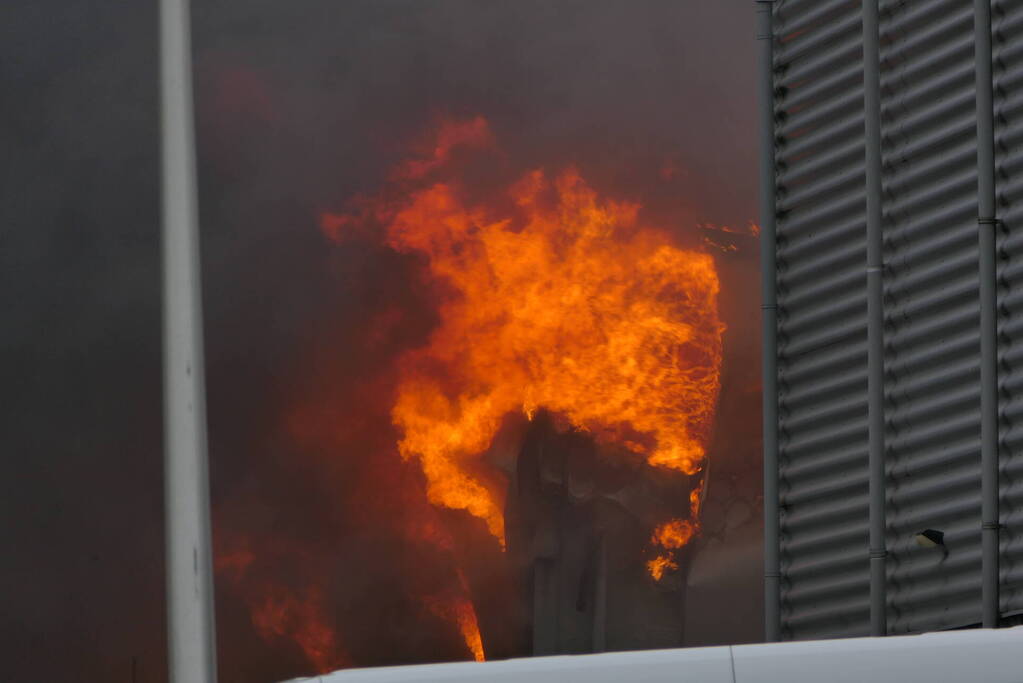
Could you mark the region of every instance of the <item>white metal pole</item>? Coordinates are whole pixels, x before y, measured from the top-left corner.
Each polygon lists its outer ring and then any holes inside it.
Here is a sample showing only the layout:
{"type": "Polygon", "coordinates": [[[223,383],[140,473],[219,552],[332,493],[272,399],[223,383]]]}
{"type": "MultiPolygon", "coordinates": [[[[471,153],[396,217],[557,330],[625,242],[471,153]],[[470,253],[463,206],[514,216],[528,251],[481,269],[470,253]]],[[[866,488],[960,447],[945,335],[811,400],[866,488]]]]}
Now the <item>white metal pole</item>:
{"type": "Polygon", "coordinates": [[[191,65],[190,26],[188,0],[160,0],[160,24],[164,346],[164,432],[168,662],[170,683],[214,683],[216,677],[209,507],[203,343],[191,65]]]}

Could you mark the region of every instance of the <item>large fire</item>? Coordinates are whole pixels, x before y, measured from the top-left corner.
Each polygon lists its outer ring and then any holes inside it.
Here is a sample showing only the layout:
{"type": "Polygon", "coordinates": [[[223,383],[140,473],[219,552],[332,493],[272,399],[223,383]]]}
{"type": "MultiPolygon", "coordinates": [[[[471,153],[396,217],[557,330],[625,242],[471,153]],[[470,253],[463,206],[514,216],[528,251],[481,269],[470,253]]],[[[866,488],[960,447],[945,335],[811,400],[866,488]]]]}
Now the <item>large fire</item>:
{"type": "MultiPolygon", "coordinates": [[[[403,460],[419,464],[426,482],[426,497],[434,506],[465,511],[479,520],[503,548],[505,535],[503,509],[508,481],[487,464],[484,457],[507,416],[548,411],[558,428],[585,432],[610,455],[693,476],[701,471],[719,391],[723,332],[717,309],[719,282],[713,258],[706,252],[681,248],[668,233],[645,224],[639,204],[601,197],[574,167],[528,171],[499,193],[482,198],[456,176],[458,156],[495,147],[495,139],[485,119],[444,123],[422,153],[396,166],[379,196],[354,200],[346,212],[321,214],[320,227],[331,240],[368,239],[419,259],[424,288],[436,294],[436,323],[425,344],[403,351],[393,360],[396,377],[389,415],[399,437],[395,449],[403,460]]],[[[348,661],[339,638],[329,627],[322,593],[288,594],[268,585],[250,593],[253,624],[263,639],[292,638],[319,672],[348,661]]],[[[430,614],[457,629],[473,659],[484,659],[484,646],[467,580],[459,568],[457,580],[441,592],[421,594],[420,604],[430,614]]],[[[692,491],[689,519],[671,519],[653,530],[647,571],[656,580],[678,565],[677,552],[698,533],[700,489],[692,491]]],[[[404,533],[456,557],[450,536],[431,521],[415,520],[404,533]]],[[[244,581],[253,556],[235,557],[218,557],[218,571],[244,581]]]]}
{"type": "Polygon", "coordinates": [[[424,256],[428,278],[448,289],[439,307],[440,322],[426,346],[407,353],[399,360],[401,379],[391,416],[404,435],[398,447],[403,458],[419,460],[428,484],[428,497],[434,504],[467,511],[485,521],[490,533],[503,541],[502,489],[480,475],[480,461],[507,413],[548,409],[568,425],[591,433],[598,442],[618,445],[653,465],[693,474],[700,470],[719,388],[722,325],[717,313],[718,277],[710,254],[679,249],[665,233],[641,225],[638,204],[600,198],[575,168],[564,169],[552,178],[541,170],[529,171],[508,189],[507,196],[485,205],[468,204],[458,181],[431,178],[451,156],[453,147],[490,145],[493,140],[485,121],[480,119],[442,126],[428,158],[404,163],[394,175],[398,184],[414,179],[418,184],[364,203],[359,214],[324,214],[320,225],[335,240],[377,228],[391,248],[424,256]]]}

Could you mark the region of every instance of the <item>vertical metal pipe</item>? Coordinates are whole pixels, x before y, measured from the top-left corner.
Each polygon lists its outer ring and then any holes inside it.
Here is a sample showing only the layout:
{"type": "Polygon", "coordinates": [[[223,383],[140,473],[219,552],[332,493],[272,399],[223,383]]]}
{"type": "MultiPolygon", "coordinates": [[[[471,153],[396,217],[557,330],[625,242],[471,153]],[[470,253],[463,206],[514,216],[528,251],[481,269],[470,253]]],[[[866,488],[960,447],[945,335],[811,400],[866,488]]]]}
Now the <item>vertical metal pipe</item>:
{"type": "Polygon", "coordinates": [[[772,0],[756,0],[757,36],[759,48],[760,164],[760,232],[762,310],[762,391],[764,492],[764,544],[765,638],[769,643],[780,640],[780,544],[778,444],[776,253],[776,199],[774,139],[774,113],[772,0]]]}
{"type": "Polygon", "coordinates": [[[161,84],[164,354],[164,438],[168,656],[169,680],[173,683],[212,683],[216,677],[211,562],[203,344],[190,42],[190,20],[187,0],[160,0],[160,70],[161,84]]]}
{"type": "Polygon", "coordinates": [[[871,635],[882,636],[887,635],[886,612],[886,533],[885,512],[886,488],[884,429],[884,403],[883,278],[881,121],[879,43],[879,17],[877,0],[862,0],[862,11],[865,136],[866,206],[866,255],[868,370],[868,432],[870,611],[871,635]]]}
{"type": "Polygon", "coordinates": [[[997,627],[999,619],[999,498],[998,427],[996,234],[997,226],[995,192],[994,157],[991,14],[990,0],[974,0],[978,186],[978,230],[979,256],[981,423],[982,555],[982,623],[985,628],[997,627]]]}

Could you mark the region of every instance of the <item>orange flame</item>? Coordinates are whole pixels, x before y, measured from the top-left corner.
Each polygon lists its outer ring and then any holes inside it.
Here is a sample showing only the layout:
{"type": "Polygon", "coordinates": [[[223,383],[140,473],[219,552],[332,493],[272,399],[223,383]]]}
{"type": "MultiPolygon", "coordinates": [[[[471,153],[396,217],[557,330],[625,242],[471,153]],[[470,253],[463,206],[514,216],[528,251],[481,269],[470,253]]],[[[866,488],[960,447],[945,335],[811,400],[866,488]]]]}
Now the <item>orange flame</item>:
{"type": "MultiPolygon", "coordinates": [[[[457,583],[442,594],[428,596],[422,601],[432,613],[444,620],[457,626],[468,650],[476,661],[485,661],[485,657],[481,635],[474,606],[469,597],[469,585],[464,573],[460,568],[456,568],[457,583]]],[[[412,521],[407,532],[415,538],[427,540],[435,546],[453,552],[454,546],[451,536],[435,519],[420,518],[412,521]]]]}
{"type": "Polygon", "coordinates": [[[333,629],[328,625],[325,617],[323,596],[316,590],[311,590],[303,599],[284,591],[269,591],[262,603],[254,606],[251,613],[253,623],[261,637],[268,641],[278,637],[291,640],[298,644],[307,659],[316,669],[317,673],[325,673],[340,668],[347,662],[340,656],[333,629]]]}
{"type": "Polygon", "coordinates": [[[467,646],[473,654],[475,661],[481,662],[485,660],[483,646],[474,607],[470,601],[465,601],[459,604],[457,614],[457,620],[462,634],[467,646]]]}
{"type": "Polygon", "coordinates": [[[217,542],[214,564],[218,577],[228,581],[233,589],[241,595],[248,607],[252,623],[258,635],[265,641],[284,640],[294,642],[318,673],[324,673],[350,664],[347,653],[342,647],[330,622],[326,598],[319,585],[308,585],[298,594],[290,588],[254,574],[253,570],[258,569],[257,554],[251,549],[249,540],[233,536],[228,540],[221,539],[217,542]]]}
{"type": "Polygon", "coordinates": [[[667,549],[677,549],[686,545],[696,532],[696,526],[689,520],[674,519],[658,526],[655,530],[653,535],[652,542],[667,549]]]}
{"type": "MultiPolygon", "coordinates": [[[[448,289],[439,311],[440,322],[426,346],[406,353],[400,361],[401,379],[391,417],[404,434],[398,446],[403,458],[418,460],[427,479],[429,500],[434,504],[467,511],[485,521],[492,534],[503,542],[502,489],[481,477],[478,463],[507,413],[547,408],[572,426],[589,432],[601,443],[617,445],[654,465],[693,474],[699,471],[719,389],[722,330],[717,308],[719,282],[711,255],[677,248],[666,234],[639,224],[639,205],[600,198],[575,169],[567,169],[552,180],[539,170],[528,173],[508,190],[508,198],[484,206],[466,205],[457,184],[439,181],[419,190],[403,190],[398,201],[377,200],[368,213],[360,216],[326,214],[320,219],[324,232],[335,239],[355,233],[368,221],[378,221],[391,248],[424,255],[429,280],[448,289]]],[[[433,154],[423,162],[431,170],[442,164],[455,144],[485,146],[491,138],[482,118],[444,128],[433,154]]],[[[422,174],[402,171],[404,179],[422,174]]]]}
{"type": "Polygon", "coordinates": [[[650,574],[655,580],[659,581],[667,570],[672,569],[678,569],[677,563],[669,556],[658,556],[647,562],[647,568],[650,574]]]}
{"type": "Polygon", "coordinates": [[[471,601],[463,597],[443,599],[439,597],[429,597],[424,600],[427,607],[437,616],[457,625],[468,650],[476,661],[481,662],[485,661],[484,650],[474,607],[471,601]]]}
{"type": "Polygon", "coordinates": [[[680,519],[673,519],[659,525],[655,529],[650,540],[651,544],[662,548],[668,552],[663,555],[659,555],[646,563],[649,574],[658,582],[668,569],[678,569],[674,551],[680,549],[692,540],[699,532],[699,515],[703,485],[703,481],[689,493],[690,505],[690,518],[686,520],[680,519]]]}
{"type": "Polygon", "coordinates": [[[485,119],[479,116],[467,121],[443,121],[436,133],[431,145],[427,145],[425,158],[410,159],[399,165],[392,175],[395,180],[410,179],[420,179],[449,161],[454,150],[460,147],[486,147],[493,143],[492,135],[485,119]]]}
{"type": "MultiPolygon", "coordinates": [[[[600,197],[574,167],[551,176],[540,170],[529,171],[503,193],[483,201],[469,201],[461,183],[442,177],[458,148],[490,148],[495,144],[486,120],[478,117],[467,122],[445,122],[420,156],[402,163],[389,176],[391,186],[375,198],[353,200],[351,212],[320,215],[322,233],[336,241],[378,234],[392,249],[422,258],[424,284],[440,294],[436,326],[426,344],[401,355],[391,419],[400,432],[399,454],[421,465],[431,504],[466,511],[484,522],[491,534],[504,546],[503,482],[488,473],[482,459],[507,414],[520,412],[531,418],[542,407],[556,416],[559,425],[585,431],[612,452],[691,475],[700,472],[719,390],[723,326],[717,313],[719,282],[713,258],[706,252],[680,249],[667,234],[642,223],[638,204],[600,197]]],[[[427,597],[423,604],[435,614],[458,626],[469,652],[479,661],[485,656],[475,613],[462,577],[460,594],[427,597]]],[[[691,521],[671,520],[653,538],[666,551],[646,564],[655,580],[678,565],[673,554],[698,532],[699,490],[691,499],[691,521]]]]}

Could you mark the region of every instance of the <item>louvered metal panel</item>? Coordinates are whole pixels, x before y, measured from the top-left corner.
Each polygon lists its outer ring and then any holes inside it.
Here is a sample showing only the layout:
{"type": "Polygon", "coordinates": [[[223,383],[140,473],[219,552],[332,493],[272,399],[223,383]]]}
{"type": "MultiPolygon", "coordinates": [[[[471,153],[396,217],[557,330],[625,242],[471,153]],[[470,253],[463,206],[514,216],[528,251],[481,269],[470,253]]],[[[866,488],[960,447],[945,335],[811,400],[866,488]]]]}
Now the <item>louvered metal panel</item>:
{"type": "Polygon", "coordinates": [[[995,111],[996,183],[999,217],[1002,222],[999,232],[999,315],[1000,521],[1003,527],[1000,537],[1000,610],[1003,616],[1023,613],[1023,0],[996,0],[992,4],[992,13],[995,111]]]}
{"type": "Polygon", "coordinates": [[[889,0],[880,3],[884,248],[885,258],[885,394],[887,485],[888,633],[916,632],[976,624],[980,621],[980,428],[976,132],[972,2],[937,0],[913,3],[889,0]],[[927,527],[944,531],[948,552],[918,547],[913,535],[927,527]]]}
{"type": "Polygon", "coordinates": [[[778,168],[778,307],[779,455],[783,637],[797,639],[866,634],[868,629],[866,414],[866,357],[865,228],[863,130],[862,57],[859,0],[787,0],[775,4],[776,161],[778,168]]]}
{"type": "MultiPolygon", "coordinates": [[[[880,0],[885,342],[885,425],[888,633],[903,633],[977,625],[982,621],[980,353],[976,75],[973,3],[960,0],[880,0]],[[946,550],[917,547],[914,534],[928,527],[945,532],[946,550]]],[[[866,307],[862,41],[860,0],[780,0],[774,3],[778,299],[779,458],[783,637],[816,638],[867,634],[869,613],[866,307]]],[[[1000,613],[1003,618],[1023,614],[1023,0],[992,0],[998,235],[998,340],[1000,500],[1000,613]]]]}

